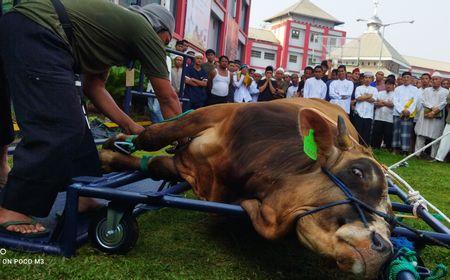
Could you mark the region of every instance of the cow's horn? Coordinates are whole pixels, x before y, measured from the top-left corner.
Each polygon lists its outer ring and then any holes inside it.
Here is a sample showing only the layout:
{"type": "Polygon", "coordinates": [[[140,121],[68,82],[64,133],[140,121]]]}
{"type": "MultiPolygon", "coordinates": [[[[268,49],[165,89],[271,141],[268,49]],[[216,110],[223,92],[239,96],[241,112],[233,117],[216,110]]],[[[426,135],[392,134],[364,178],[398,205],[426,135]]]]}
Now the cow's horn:
{"type": "Polygon", "coordinates": [[[353,143],[349,135],[344,119],[342,116],[338,116],[338,134],[337,141],[339,146],[344,149],[347,150],[353,147],[353,143]]]}

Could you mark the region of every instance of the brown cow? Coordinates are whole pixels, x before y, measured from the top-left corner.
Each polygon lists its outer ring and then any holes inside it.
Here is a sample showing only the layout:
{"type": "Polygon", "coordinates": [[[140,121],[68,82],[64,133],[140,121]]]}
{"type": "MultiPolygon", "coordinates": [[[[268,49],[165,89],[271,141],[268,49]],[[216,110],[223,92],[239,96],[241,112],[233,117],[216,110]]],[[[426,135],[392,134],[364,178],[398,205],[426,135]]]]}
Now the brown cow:
{"type": "MultiPolygon", "coordinates": [[[[383,219],[366,211],[369,228],[365,227],[354,207],[349,204],[339,205],[298,219],[299,215],[317,207],[346,198],[341,190],[322,172],[322,168],[327,168],[345,183],[355,196],[377,210],[387,212],[389,208],[387,186],[382,168],[372,157],[370,152],[356,142],[358,135],[346,116],[336,124],[337,117],[347,115],[339,107],[320,100],[298,98],[289,100],[246,104],[223,104],[199,109],[174,121],[152,125],[132,141],[138,150],[156,151],[179,139],[189,138],[188,144],[176,151],[174,156],[158,156],[147,162],[152,179],[186,180],[200,199],[219,202],[239,203],[248,214],[257,232],[267,239],[281,238],[294,228],[301,243],[315,252],[335,259],[340,269],[370,278],[375,277],[383,264],[389,259],[392,249],[389,226],[383,219]],[[303,151],[303,140],[310,130],[314,129],[314,138],[318,148],[317,160],[310,159],[303,151]]],[[[140,162],[138,158],[107,150],[100,153],[104,168],[110,170],[139,169],[140,162]]],[[[123,140],[129,136],[121,135],[113,140],[123,140]]],[[[111,146],[112,140],[106,146],[111,146]]]]}

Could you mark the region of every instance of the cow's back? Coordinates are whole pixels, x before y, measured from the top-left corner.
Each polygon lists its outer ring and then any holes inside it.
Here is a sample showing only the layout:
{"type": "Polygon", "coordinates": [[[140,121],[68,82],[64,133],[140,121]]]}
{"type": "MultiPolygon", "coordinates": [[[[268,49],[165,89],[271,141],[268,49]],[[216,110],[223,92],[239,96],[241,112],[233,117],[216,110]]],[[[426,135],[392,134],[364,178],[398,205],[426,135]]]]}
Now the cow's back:
{"type": "MultiPolygon", "coordinates": [[[[194,191],[199,190],[204,193],[196,193],[201,197],[209,200],[229,202],[246,196],[246,192],[256,189],[260,191],[266,191],[261,186],[269,187],[287,175],[308,173],[313,167],[315,163],[307,158],[303,151],[303,141],[299,133],[298,118],[300,109],[304,107],[314,108],[326,114],[331,122],[336,122],[338,115],[347,115],[339,107],[321,100],[297,98],[288,100],[245,104],[236,104],[233,113],[229,115],[227,119],[220,122],[203,132],[194,139],[186,151],[177,156],[177,160],[180,173],[189,182],[193,185],[194,191]]],[[[211,110],[205,110],[205,114],[221,109],[220,105],[211,110]]],[[[347,119],[350,130],[356,132],[347,119]]]]}

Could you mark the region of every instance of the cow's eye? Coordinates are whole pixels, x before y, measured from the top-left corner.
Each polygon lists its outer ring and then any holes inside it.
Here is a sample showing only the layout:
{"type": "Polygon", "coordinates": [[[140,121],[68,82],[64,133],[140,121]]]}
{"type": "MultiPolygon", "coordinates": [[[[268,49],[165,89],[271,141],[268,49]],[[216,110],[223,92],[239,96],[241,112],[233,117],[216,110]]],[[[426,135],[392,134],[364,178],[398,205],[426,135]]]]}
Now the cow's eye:
{"type": "Polygon", "coordinates": [[[352,168],[352,173],[357,176],[361,178],[363,178],[363,173],[360,169],[356,168],[352,168]]]}

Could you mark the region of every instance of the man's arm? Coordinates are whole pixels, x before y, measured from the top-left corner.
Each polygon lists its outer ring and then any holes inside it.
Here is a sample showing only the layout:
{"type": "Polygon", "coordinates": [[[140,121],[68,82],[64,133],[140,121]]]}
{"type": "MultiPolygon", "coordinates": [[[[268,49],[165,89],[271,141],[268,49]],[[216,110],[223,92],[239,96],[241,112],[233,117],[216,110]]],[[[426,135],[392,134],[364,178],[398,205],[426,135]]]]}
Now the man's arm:
{"type": "Polygon", "coordinates": [[[304,84],[303,93],[303,97],[306,98],[311,98],[312,92],[312,91],[311,87],[310,82],[309,83],[307,79],[304,84]]]}
{"type": "Polygon", "coordinates": [[[275,87],[274,87],[271,79],[268,79],[269,91],[270,89],[271,94],[275,94],[276,90],[275,87]]]}
{"type": "Polygon", "coordinates": [[[331,82],[329,90],[329,94],[331,99],[339,100],[341,99],[339,93],[337,93],[335,88],[337,83],[333,82],[331,82]]]}
{"type": "Polygon", "coordinates": [[[213,87],[212,82],[216,75],[217,70],[215,69],[214,69],[209,72],[208,79],[206,87],[207,88],[207,92],[211,92],[212,87],[212,85],[213,87]]]}
{"type": "MultiPolygon", "coordinates": [[[[108,72],[101,74],[85,74],[83,89],[84,93],[91,101],[94,105],[99,110],[110,119],[124,129],[125,133],[130,134],[137,134],[143,131],[145,129],[143,127],[137,124],[126,114],[119,108],[114,100],[105,87],[105,83],[108,73],[108,72]]],[[[169,88],[172,88],[169,83],[167,80],[169,88]]]]}
{"type": "Polygon", "coordinates": [[[259,87],[259,91],[260,93],[264,92],[268,85],[268,79],[266,79],[264,83],[259,87]]]}
{"type": "MultiPolygon", "coordinates": [[[[180,103],[177,96],[175,92],[170,84],[169,80],[164,79],[150,76],[149,78],[155,92],[156,97],[160,104],[161,111],[165,119],[171,118],[177,116],[182,112],[180,103]]],[[[205,84],[206,86],[206,81],[205,84]]]]}

